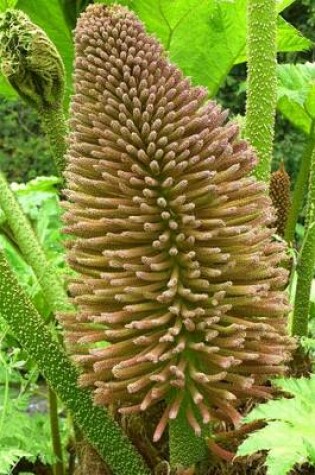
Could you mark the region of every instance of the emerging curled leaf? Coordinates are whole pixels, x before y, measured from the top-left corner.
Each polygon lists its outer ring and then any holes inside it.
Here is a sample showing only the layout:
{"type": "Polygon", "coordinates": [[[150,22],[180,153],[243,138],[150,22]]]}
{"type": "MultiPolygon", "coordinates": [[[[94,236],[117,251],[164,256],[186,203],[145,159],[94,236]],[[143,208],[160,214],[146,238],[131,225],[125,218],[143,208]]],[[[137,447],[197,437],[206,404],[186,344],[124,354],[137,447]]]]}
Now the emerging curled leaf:
{"type": "Polygon", "coordinates": [[[95,401],[100,404],[117,404],[122,414],[145,410],[162,399],[167,401],[166,409],[156,429],[154,440],[160,439],[169,419],[175,418],[182,406],[192,428],[200,434],[200,419],[206,424],[218,418],[239,423],[238,403],[246,397],[269,397],[269,388],[262,386],[267,377],[284,373],[294,343],[286,334],[288,303],[283,288],[287,279],[287,271],[277,265],[284,259],[284,244],[272,241],[274,213],[264,185],[248,175],[256,162],[255,154],[245,141],[238,139],[238,126],[226,122],[227,114],[215,102],[207,102],[207,90],[194,87],[168,59],[160,44],[146,33],[142,24],[126,8],[92,5],[80,18],[76,32],[75,93],[72,103],[69,162],[66,174],[68,182],[67,196],[66,229],[73,237],[69,242],[68,261],[79,274],[69,287],[79,313],[61,316],[70,350],[83,369],[80,383],[95,386],[95,401]]]}
{"type": "Polygon", "coordinates": [[[0,15],[0,46],[1,68],[2,72],[7,78],[11,85],[19,94],[22,98],[32,106],[41,110],[50,107],[59,107],[63,100],[64,86],[64,69],[62,61],[56,48],[43,30],[31,22],[29,18],[26,14],[18,10],[10,9],[0,15]]]}

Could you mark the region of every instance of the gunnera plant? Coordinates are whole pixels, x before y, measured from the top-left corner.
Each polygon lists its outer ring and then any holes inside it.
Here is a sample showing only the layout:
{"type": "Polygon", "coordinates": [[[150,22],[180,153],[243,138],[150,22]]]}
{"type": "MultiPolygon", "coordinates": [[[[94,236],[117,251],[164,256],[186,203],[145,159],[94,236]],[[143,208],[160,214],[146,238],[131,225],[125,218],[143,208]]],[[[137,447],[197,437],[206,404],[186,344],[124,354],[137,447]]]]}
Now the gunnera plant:
{"type": "Polygon", "coordinates": [[[197,435],[201,432],[200,424],[222,419],[238,424],[240,417],[237,407],[245,397],[270,397],[270,388],[263,384],[269,377],[284,373],[294,342],[286,335],[288,303],[283,289],[287,280],[287,271],[277,265],[284,260],[284,244],[272,241],[274,212],[264,184],[249,175],[256,163],[255,154],[246,141],[238,139],[238,126],[226,121],[228,113],[214,102],[207,102],[207,90],[193,86],[177,67],[170,63],[163,48],[156,39],[148,35],[136,16],[127,9],[119,6],[92,5],[80,18],[76,30],[75,94],[72,99],[70,145],[67,170],[66,232],[73,236],[68,242],[68,261],[78,275],[69,286],[78,313],[61,316],[69,348],[75,361],[83,368],[80,384],[94,386],[96,403],[118,407],[121,414],[143,411],[162,400],[167,402],[153,439],[159,440],[168,422],[182,410],[197,435]]]}

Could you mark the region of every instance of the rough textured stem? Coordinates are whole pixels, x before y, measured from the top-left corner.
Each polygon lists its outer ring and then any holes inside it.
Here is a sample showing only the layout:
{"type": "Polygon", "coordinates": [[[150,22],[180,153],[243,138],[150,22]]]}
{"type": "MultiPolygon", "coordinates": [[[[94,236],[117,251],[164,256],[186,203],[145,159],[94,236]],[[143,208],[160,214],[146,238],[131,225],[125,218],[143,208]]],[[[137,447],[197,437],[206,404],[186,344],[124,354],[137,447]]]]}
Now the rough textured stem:
{"type": "Polygon", "coordinates": [[[64,475],[63,455],[62,450],[62,446],[61,442],[59,425],[58,410],[58,400],[54,391],[49,387],[49,408],[50,422],[52,442],[53,450],[57,460],[54,465],[54,475],[64,475]]]}
{"type": "Polygon", "coordinates": [[[0,314],[5,318],[11,329],[22,346],[37,363],[40,371],[45,377],[52,388],[72,413],[75,420],[87,438],[105,460],[116,475],[149,475],[149,471],[140,457],[123,434],[120,428],[111,418],[104,409],[93,405],[89,391],[78,388],[76,384],[78,375],[76,370],[69,360],[64,350],[57,340],[53,338],[36,310],[20,287],[16,278],[7,264],[4,254],[0,250],[0,314]]]}
{"type": "Polygon", "coordinates": [[[313,279],[315,262],[315,222],[313,222],[306,233],[297,268],[297,285],[295,299],[294,311],[291,329],[292,334],[298,336],[307,336],[308,332],[308,324],[310,304],[310,299],[309,301],[312,279],[313,279]]]}
{"type": "Polygon", "coordinates": [[[310,135],[306,144],[304,152],[301,161],[300,169],[298,175],[295,185],[292,200],[292,204],[290,209],[286,228],[285,233],[285,240],[289,243],[294,241],[295,230],[298,218],[299,212],[302,206],[306,191],[307,187],[310,167],[312,154],[315,149],[315,124],[313,122],[310,135]]]}
{"type": "Polygon", "coordinates": [[[192,429],[187,420],[184,408],[182,408],[175,420],[170,420],[169,425],[170,455],[170,464],[173,469],[180,467],[188,468],[199,462],[207,457],[207,446],[204,438],[204,434],[197,436],[192,429]]]}
{"type": "Polygon", "coordinates": [[[276,0],[248,0],[248,41],[247,45],[248,49],[248,80],[246,114],[246,121],[245,136],[255,148],[258,154],[259,162],[254,171],[255,176],[259,179],[269,183],[270,177],[274,132],[274,128],[277,96],[277,81],[276,36],[277,28],[276,21],[277,17],[276,6],[276,0]]]}
{"type": "MultiPolygon", "coordinates": [[[[315,144],[312,152],[310,164],[309,181],[307,201],[306,214],[306,221],[305,223],[306,229],[310,229],[314,225],[315,221],[315,144]]],[[[314,143],[315,141],[315,134],[314,136],[314,143]]],[[[314,271],[314,265],[313,268],[314,271]]]]}
{"type": "Polygon", "coordinates": [[[58,173],[62,177],[66,165],[65,160],[65,155],[67,148],[67,144],[66,140],[67,134],[67,127],[63,110],[61,105],[57,107],[48,107],[41,110],[40,113],[43,128],[50,141],[53,156],[58,173]]]}
{"type": "Polygon", "coordinates": [[[312,281],[314,275],[315,261],[315,149],[314,147],[311,157],[307,203],[307,213],[305,227],[306,227],[306,231],[297,267],[297,286],[296,290],[294,311],[291,330],[293,335],[302,336],[307,336],[308,330],[308,324],[310,304],[310,293],[312,281]]]}
{"type": "Polygon", "coordinates": [[[67,301],[67,295],[61,280],[48,261],[28,220],[24,214],[21,208],[9,186],[4,176],[0,172],[0,206],[5,214],[9,225],[22,253],[29,264],[33,268],[39,283],[43,290],[47,302],[53,312],[69,309],[69,304],[67,301]]]}

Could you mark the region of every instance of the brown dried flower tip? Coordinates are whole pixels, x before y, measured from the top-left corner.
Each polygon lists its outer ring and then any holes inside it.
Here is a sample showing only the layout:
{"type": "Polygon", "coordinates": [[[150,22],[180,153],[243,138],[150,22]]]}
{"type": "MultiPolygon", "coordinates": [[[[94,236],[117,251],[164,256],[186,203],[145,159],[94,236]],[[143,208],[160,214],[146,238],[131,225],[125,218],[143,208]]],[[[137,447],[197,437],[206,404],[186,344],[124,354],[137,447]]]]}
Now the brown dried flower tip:
{"type": "Polygon", "coordinates": [[[100,404],[118,404],[121,414],[142,411],[164,399],[169,402],[155,432],[154,440],[160,439],[169,419],[175,419],[181,407],[185,409],[188,421],[196,433],[200,433],[199,420],[230,419],[236,424],[240,419],[235,407],[240,400],[249,396],[268,397],[269,391],[261,385],[268,377],[283,373],[293,343],[286,334],[288,305],[286,296],[282,290],[287,278],[287,271],[276,266],[284,258],[283,243],[272,242],[270,224],[274,218],[265,186],[247,175],[257,161],[246,141],[237,140],[238,128],[234,123],[225,123],[228,114],[215,103],[206,101],[207,91],[191,85],[178,69],[169,62],[161,45],[147,34],[135,15],[124,8],[93,5],[80,18],[76,32],[75,92],[72,102],[70,148],[67,172],[69,201],[65,215],[66,229],[74,237],[69,243],[68,260],[78,275],[69,288],[79,311],[75,317],[63,316],[66,339],[76,362],[82,366],[81,384],[95,386],[95,401],[100,404]]]}
{"type": "Polygon", "coordinates": [[[284,163],[282,162],[278,170],[271,175],[270,187],[270,191],[269,191],[272,203],[276,210],[277,219],[275,224],[276,226],[277,232],[280,236],[284,236],[286,225],[291,204],[290,183],[290,178],[284,167],[284,163]]]}

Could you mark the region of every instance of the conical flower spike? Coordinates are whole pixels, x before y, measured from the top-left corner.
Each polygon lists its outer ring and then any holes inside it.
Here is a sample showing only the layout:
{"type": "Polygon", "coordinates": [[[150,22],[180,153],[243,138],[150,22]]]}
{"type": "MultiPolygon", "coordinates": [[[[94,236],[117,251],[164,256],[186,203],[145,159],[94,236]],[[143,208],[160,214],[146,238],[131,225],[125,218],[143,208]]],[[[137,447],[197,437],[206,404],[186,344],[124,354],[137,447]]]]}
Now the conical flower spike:
{"type": "Polygon", "coordinates": [[[74,237],[69,241],[68,260],[78,275],[69,288],[79,310],[76,317],[66,316],[62,318],[70,351],[83,369],[81,384],[95,386],[95,401],[100,404],[117,404],[121,413],[143,411],[162,400],[167,400],[166,409],[157,427],[154,439],[160,438],[170,418],[175,419],[181,406],[187,408],[187,419],[196,433],[200,434],[200,421],[207,423],[215,418],[230,418],[236,425],[240,416],[235,408],[244,397],[269,397],[269,389],[262,386],[266,378],[284,373],[293,343],[286,333],[287,297],[283,291],[287,278],[287,271],[276,266],[284,257],[284,244],[272,241],[274,213],[264,185],[248,175],[257,161],[247,142],[238,139],[237,125],[226,122],[227,114],[215,102],[207,102],[207,91],[192,85],[171,62],[156,39],[148,35],[134,14],[119,6],[109,7],[93,4],[80,18],[76,32],[75,93],[72,101],[69,163],[66,174],[68,203],[65,217],[66,231],[74,237]]]}

